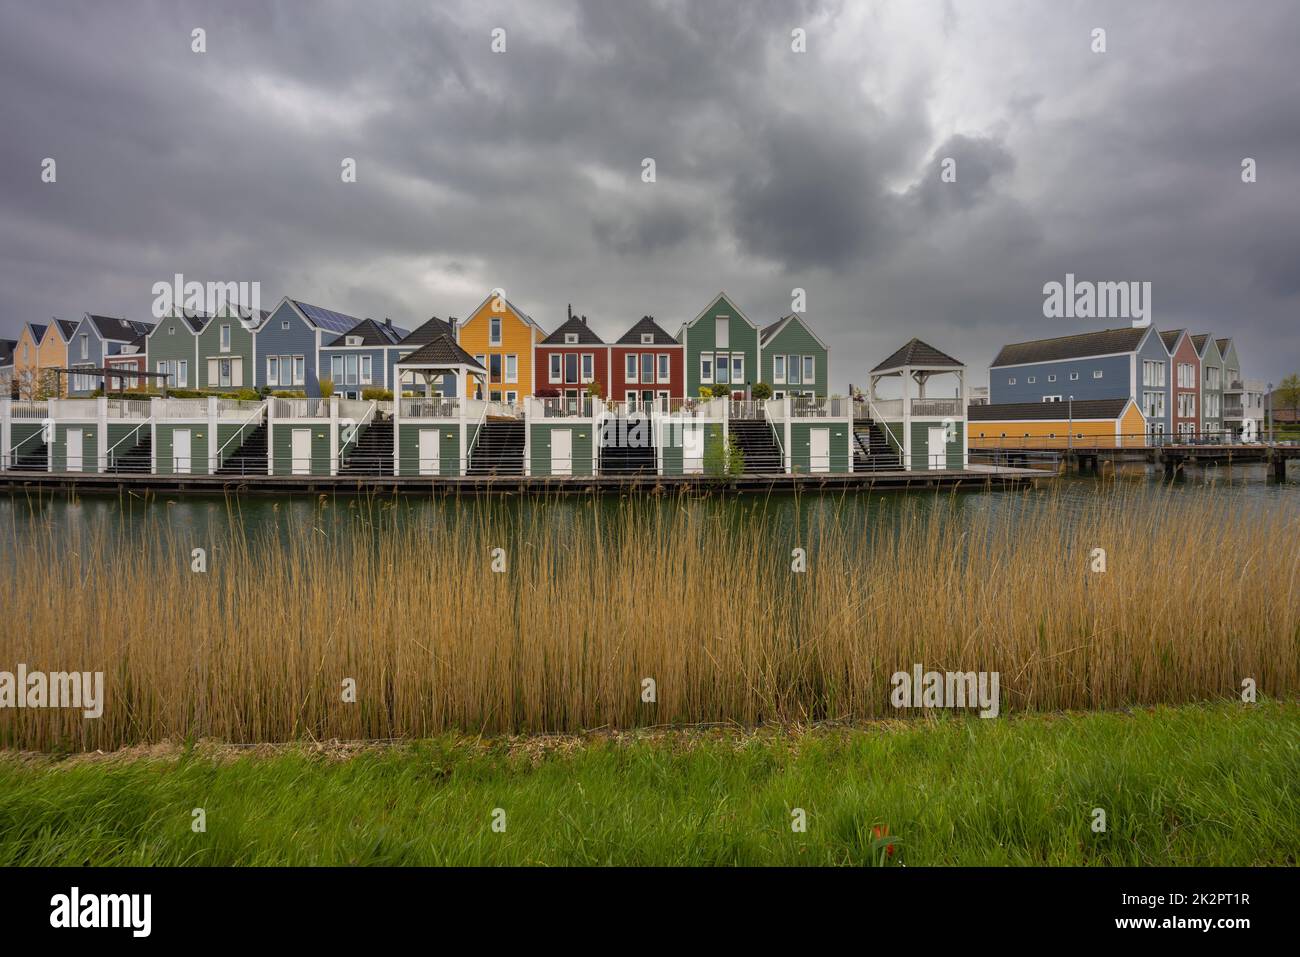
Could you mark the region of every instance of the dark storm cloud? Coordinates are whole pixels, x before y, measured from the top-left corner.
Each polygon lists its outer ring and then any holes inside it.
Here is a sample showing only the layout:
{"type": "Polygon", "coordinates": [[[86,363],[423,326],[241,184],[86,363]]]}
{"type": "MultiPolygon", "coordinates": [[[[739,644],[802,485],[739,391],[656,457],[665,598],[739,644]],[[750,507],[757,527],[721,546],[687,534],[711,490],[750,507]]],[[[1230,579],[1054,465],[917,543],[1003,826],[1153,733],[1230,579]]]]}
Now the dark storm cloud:
{"type": "Polygon", "coordinates": [[[673,329],[726,287],[757,322],[788,312],[793,287],[807,289],[811,317],[832,348],[836,389],[915,334],[983,369],[1001,342],[1089,328],[1042,319],[1042,283],[1064,277],[1152,280],[1158,326],[1192,325],[1236,337],[1251,376],[1276,378],[1300,364],[1300,188],[1299,74],[1291,67],[1300,9],[1287,2],[1116,4],[625,2],[203,4],[126,2],[0,5],[0,335],[12,335],[22,322],[92,310],[146,316],[152,283],[180,271],[195,279],[261,280],[267,299],[288,293],[342,310],[415,322],[432,314],[463,314],[497,284],[551,329],[574,301],[607,338],[648,312],[673,329]],[[1240,183],[1241,157],[1259,160],[1259,183],[1240,183]],[[38,180],[43,157],[57,158],[58,184],[38,180]],[[208,53],[190,53],[190,30],[207,29],[208,53]],[[1092,54],[1089,32],[1106,27],[1109,52],[1092,54]],[[357,159],[358,183],[340,183],[342,158],[357,159]],[[507,29],[508,53],[491,53],[489,32],[507,29]],[[808,53],[790,50],[793,28],[807,30],[808,53]],[[956,159],[957,182],[940,182],[941,161],[956,159]],[[641,182],[643,158],[656,160],[657,182],[641,182]]]}

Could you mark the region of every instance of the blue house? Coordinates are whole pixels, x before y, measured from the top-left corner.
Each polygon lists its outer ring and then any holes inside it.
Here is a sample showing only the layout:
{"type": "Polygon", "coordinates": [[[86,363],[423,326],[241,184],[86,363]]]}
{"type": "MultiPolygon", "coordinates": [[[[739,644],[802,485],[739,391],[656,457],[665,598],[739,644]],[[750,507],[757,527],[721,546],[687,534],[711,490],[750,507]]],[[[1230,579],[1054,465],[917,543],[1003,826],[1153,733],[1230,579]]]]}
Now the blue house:
{"type": "Polygon", "coordinates": [[[1057,401],[1132,398],[1144,414],[1151,433],[1170,433],[1171,395],[1170,356],[1159,334],[1152,327],[1138,328],[1126,327],[1004,345],[990,367],[990,404],[1057,401]]]}
{"type": "Polygon", "coordinates": [[[321,350],[321,374],[332,379],[335,394],[348,399],[360,399],[366,388],[391,388],[390,369],[394,347],[409,334],[408,330],[394,325],[390,319],[383,320],[365,319],[345,333],[330,340],[321,350]]]}
{"type": "Polygon", "coordinates": [[[362,322],[357,318],[285,297],[257,329],[255,335],[254,363],[256,367],[256,385],[276,391],[303,391],[309,397],[320,397],[319,377],[329,373],[319,367],[322,346],[329,342],[335,342],[362,322]]]}
{"type": "MultiPolygon", "coordinates": [[[[121,353],[122,349],[153,330],[154,324],[146,322],[86,313],[76,326],[68,345],[68,368],[85,368],[89,370],[105,369],[107,357],[121,353]]],[[[102,376],[91,374],[81,375],[73,373],[70,377],[68,392],[69,396],[85,396],[104,386],[102,376]]]]}

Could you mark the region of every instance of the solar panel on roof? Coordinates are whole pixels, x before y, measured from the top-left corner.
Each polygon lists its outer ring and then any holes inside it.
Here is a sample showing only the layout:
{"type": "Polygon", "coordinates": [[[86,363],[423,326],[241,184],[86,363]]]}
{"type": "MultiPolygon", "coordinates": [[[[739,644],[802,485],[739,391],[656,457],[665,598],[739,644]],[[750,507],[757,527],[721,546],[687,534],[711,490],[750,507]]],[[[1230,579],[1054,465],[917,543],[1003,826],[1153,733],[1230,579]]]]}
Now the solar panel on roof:
{"type": "Polygon", "coordinates": [[[307,317],[317,325],[327,330],[341,334],[348,333],[360,320],[347,315],[301,302],[296,302],[298,306],[307,317]]]}

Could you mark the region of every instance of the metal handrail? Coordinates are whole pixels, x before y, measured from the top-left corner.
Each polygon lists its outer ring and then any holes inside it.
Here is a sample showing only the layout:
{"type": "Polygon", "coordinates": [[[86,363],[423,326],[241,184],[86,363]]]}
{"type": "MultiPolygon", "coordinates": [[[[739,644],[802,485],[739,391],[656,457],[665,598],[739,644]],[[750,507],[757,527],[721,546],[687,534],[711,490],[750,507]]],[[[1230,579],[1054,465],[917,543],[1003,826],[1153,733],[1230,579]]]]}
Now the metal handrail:
{"type": "Polygon", "coordinates": [[[340,447],[338,455],[339,464],[343,463],[348,447],[358,440],[363,427],[367,426],[376,413],[378,403],[374,400],[370,400],[369,408],[357,422],[352,425],[340,447]]]}
{"type": "Polygon", "coordinates": [[[783,429],[777,428],[776,422],[772,417],[768,404],[764,402],[763,409],[764,419],[776,437],[776,444],[781,453],[783,471],[787,461],[787,457],[781,435],[783,429]]]}
{"type": "Polygon", "coordinates": [[[12,468],[12,464],[16,457],[14,454],[20,447],[33,439],[39,437],[44,437],[45,430],[44,425],[42,428],[35,431],[11,447],[5,454],[4,461],[0,464],[6,469],[12,468]]]}
{"type": "Polygon", "coordinates": [[[885,434],[888,441],[893,443],[897,449],[900,460],[900,463],[906,464],[905,457],[905,453],[901,442],[894,436],[892,431],[884,424],[886,420],[880,416],[879,411],[876,406],[874,400],[868,399],[867,403],[870,416],[873,422],[880,422],[882,430],[885,434]]]}
{"type": "Polygon", "coordinates": [[[484,402],[483,409],[475,427],[474,437],[470,442],[466,452],[465,461],[466,469],[468,469],[474,452],[484,431],[484,427],[490,402],[484,402]]]}
{"type": "MultiPolygon", "coordinates": [[[[224,455],[226,447],[237,438],[241,437],[245,428],[256,418],[259,422],[266,408],[266,403],[264,400],[249,416],[244,419],[232,435],[216,451],[217,467],[220,468],[224,465],[226,456],[224,455]]],[[[241,440],[240,447],[244,444],[241,440]]]]}
{"type": "MultiPolygon", "coordinates": [[[[134,434],[139,432],[139,430],[153,422],[153,417],[152,415],[128,432],[108,449],[106,453],[106,458],[107,464],[110,469],[116,465],[116,457],[115,450],[134,434]]],[[[138,437],[133,446],[139,444],[138,437]]]]}

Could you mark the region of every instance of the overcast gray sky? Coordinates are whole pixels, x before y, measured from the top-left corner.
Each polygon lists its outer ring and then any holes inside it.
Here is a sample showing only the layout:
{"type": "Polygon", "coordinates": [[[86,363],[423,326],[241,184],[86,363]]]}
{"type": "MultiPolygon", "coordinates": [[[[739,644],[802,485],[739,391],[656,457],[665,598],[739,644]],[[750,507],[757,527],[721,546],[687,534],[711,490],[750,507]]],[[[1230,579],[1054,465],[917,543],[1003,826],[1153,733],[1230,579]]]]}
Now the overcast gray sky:
{"type": "Polygon", "coordinates": [[[832,387],[838,392],[914,334],[968,362],[978,384],[1001,343],[1124,323],[1043,318],[1043,284],[1074,272],[1080,279],[1151,281],[1155,324],[1236,337],[1247,376],[1276,380],[1300,364],[1300,2],[1270,2],[768,2],[319,2],[0,2],[0,335],[15,337],[22,322],[97,312],[148,319],[154,283],[182,272],[188,280],[261,281],[264,307],[286,294],[334,309],[413,325],[433,314],[463,316],[496,285],[550,331],[571,303],[609,340],[647,312],[673,332],[722,288],[760,325],[789,312],[793,287],[807,289],[807,314],[832,349],[832,387]],[[358,182],[342,183],[342,158],[356,158],[358,182]],[[1257,160],[1258,182],[1241,182],[1242,158],[1257,160]],[[956,183],[940,182],[942,158],[956,160],[956,183]],[[41,182],[43,158],[56,159],[57,183],[41,182]],[[657,182],[642,183],[642,158],[655,158],[657,182]],[[207,53],[191,52],[193,29],[205,29],[207,53]],[[1106,29],[1106,53],[1093,53],[1092,30],[1106,29]],[[806,30],[807,53],[791,51],[794,29],[806,30]],[[495,27],[505,29],[506,52],[491,52],[495,27]]]}

